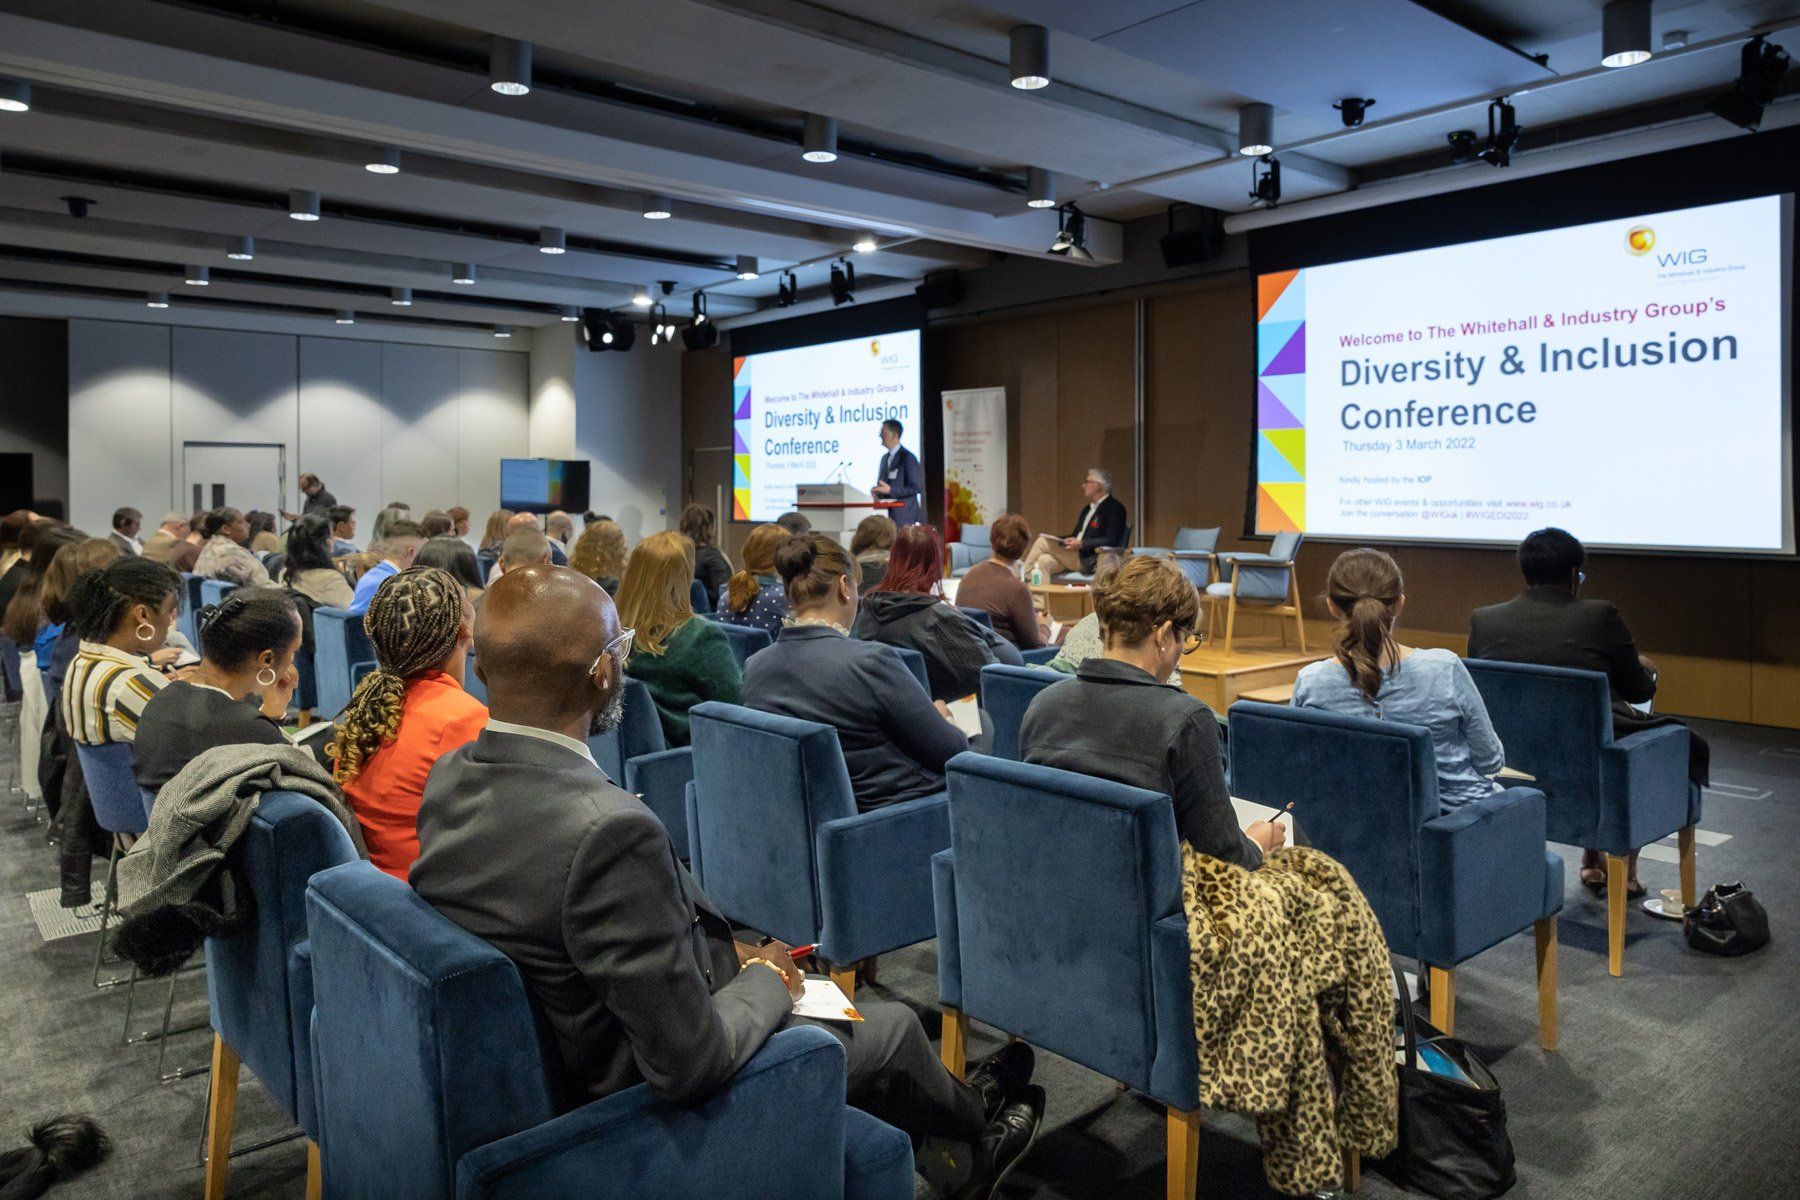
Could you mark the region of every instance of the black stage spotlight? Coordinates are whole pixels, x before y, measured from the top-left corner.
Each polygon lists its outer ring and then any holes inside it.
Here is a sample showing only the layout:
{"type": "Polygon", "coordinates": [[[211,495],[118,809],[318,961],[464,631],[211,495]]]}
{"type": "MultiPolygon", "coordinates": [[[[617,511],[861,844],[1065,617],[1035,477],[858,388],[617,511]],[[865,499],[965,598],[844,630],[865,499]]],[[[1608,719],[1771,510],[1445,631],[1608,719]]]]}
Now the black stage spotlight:
{"type": "Polygon", "coordinates": [[[1496,167],[1510,166],[1510,157],[1518,142],[1521,130],[1517,123],[1514,107],[1504,98],[1499,98],[1490,103],[1488,112],[1489,128],[1488,145],[1479,152],[1478,157],[1496,167]]]}
{"type": "Polygon", "coordinates": [[[835,306],[854,301],[855,277],[854,265],[841,257],[831,265],[829,288],[832,299],[835,306]]]}
{"type": "Polygon", "coordinates": [[[1372,98],[1358,98],[1348,97],[1333,104],[1333,108],[1340,112],[1343,126],[1349,128],[1361,126],[1365,118],[1366,110],[1378,102],[1372,98]]]}
{"type": "Polygon", "coordinates": [[[1280,165],[1278,160],[1271,156],[1265,156],[1253,163],[1253,187],[1249,195],[1256,207],[1273,208],[1277,206],[1281,196],[1280,165]]]}
{"type": "Polygon", "coordinates": [[[1446,135],[1451,149],[1451,164],[1458,165],[1467,163],[1476,157],[1476,133],[1471,130],[1458,130],[1446,135]]]}
{"type": "Polygon", "coordinates": [[[1085,215],[1073,202],[1059,209],[1059,232],[1047,252],[1076,260],[1091,260],[1092,256],[1085,245],[1085,215]]]}
{"type": "Polygon", "coordinates": [[[717,326],[709,322],[704,324],[690,325],[681,329],[680,334],[684,347],[689,350],[711,349],[719,344],[719,332],[717,326]]]}
{"type": "Polygon", "coordinates": [[[778,307],[790,307],[798,302],[798,284],[797,277],[791,269],[784,272],[778,286],[778,292],[777,301],[778,307]]]}
{"type": "Polygon", "coordinates": [[[1779,46],[1767,42],[1764,37],[1758,36],[1745,44],[1742,50],[1740,74],[1732,88],[1709,101],[1708,110],[1732,123],[1752,132],[1759,129],[1765,106],[1776,98],[1782,78],[1790,64],[1790,55],[1779,46]]]}
{"type": "Polygon", "coordinates": [[[595,352],[630,350],[635,340],[635,325],[606,311],[592,308],[582,310],[581,325],[582,335],[590,351],[595,352]]]}

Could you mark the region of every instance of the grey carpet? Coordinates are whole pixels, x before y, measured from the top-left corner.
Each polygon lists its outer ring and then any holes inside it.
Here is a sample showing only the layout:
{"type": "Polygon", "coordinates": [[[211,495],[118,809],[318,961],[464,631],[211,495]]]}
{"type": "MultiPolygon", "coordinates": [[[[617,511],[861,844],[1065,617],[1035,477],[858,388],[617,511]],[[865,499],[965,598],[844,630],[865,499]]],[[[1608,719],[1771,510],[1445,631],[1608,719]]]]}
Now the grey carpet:
{"type": "MultiPolygon", "coordinates": [[[[1749,960],[1721,961],[1687,951],[1675,926],[1632,911],[1624,978],[1606,975],[1603,906],[1573,882],[1561,920],[1561,1050],[1548,1054],[1537,1048],[1532,944],[1527,933],[1459,969],[1458,1032],[1487,1058],[1504,1087],[1521,1177],[1511,1196],[1547,1200],[1640,1196],[1692,1200],[1800,1196],[1800,1142],[1792,1134],[1800,1093],[1800,1024],[1794,1018],[1797,975],[1784,937],[1800,926],[1792,848],[1800,844],[1800,733],[1707,723],[1720,791],[1708,795],[1702,827],[1731,838],[1699,852],[1700,883],[1743,878],[1770,911],[1777,943],[1749,960]]],[[[93,938],[41,942],[24,895],[55,884],[55,858],[37,827],[10,803],[0,821],[0,1135],[17,1140],[30,1120],[58,1111],[90,1111],[118,1144],[114,1158],[90,1176],[52,1194],[65,1197],[193,1198],[202,1190],[196,1155],[207,1089],[204,1076],[161,1085],[154,1078],[155,1048],[118,1046],[125,997],[89,987],[93,938]]],[[[1046,1129],[1007,1194],[1047,1197],[1161,1197],[1164,1125],[1159,1108],[1074,1065],[1042,1055],[1039,1077],[1051,1096],[1046,1129]]],[[[1241,1118],[1212,1117],[1202,1144],[1202,1197],[1273,1197],[1263,1182],[1253,1129],[1241,1118]]],[[[304,1144],[293,1142],[234,1160],[231,1194],[246,1200],[303,1195],[304,1144]]],[[[928,946],[883,958],[877,992],[912,1004],[936,1036],[934,955],[928,946]]],[[[239,1145],[279,1134],[287,1126],[248,1074],[240,1094],[239,1145]]],[[[179,984],[176,1022],[204,1017],[204,984],[197,975],[179,984]]],[[[170,1059],[184,1064],[205,1060],[211,1039],[199,1032],[174,1039],[170,1059]]],[[[1673,864],[1646,860],[1641,871],[1651,890],[1677,883],[1673,864]]],[[[160,1018],[161,988],[140,989],[140,1025],[160,1018]]],[[[1371,1174],[1361,1194],[1378,1198],[1405,1194],[1371,1174]]],[[[999,1044],[978,1029],[972,1055],[999,1044]]]]}

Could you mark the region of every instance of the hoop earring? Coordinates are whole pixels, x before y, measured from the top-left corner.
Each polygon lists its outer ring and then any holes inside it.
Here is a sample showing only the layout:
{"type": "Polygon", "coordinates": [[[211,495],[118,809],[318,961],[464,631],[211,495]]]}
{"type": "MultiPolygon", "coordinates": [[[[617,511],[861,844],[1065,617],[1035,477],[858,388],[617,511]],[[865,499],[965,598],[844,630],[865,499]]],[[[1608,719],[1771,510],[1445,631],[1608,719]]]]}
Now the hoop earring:
{"type": "Polygon", "coordinates": [[[277,677],[275,672],[271,668],[265,667],[259,671],[256,677],[256,681],[259,686],[266,687],[273,687],[277,681],[277,677]],[[265,675],[269,676],[266,680],[262,677],[265,675]]]}
{"type": "Polygon", "coordinates": [[[155,627],[147,621],[141,621],[134,632],[137,640],[146,642],[155,639],[155,627]]]}

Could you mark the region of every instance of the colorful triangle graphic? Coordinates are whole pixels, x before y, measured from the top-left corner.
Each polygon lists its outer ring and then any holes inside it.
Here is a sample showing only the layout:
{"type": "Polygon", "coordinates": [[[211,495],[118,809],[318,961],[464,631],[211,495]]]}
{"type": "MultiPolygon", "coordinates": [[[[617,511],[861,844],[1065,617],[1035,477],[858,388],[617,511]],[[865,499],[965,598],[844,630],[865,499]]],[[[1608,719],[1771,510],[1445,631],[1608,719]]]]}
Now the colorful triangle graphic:
{"type": "Polygon", "coordinates": [[[1258,394],[1258,428],[1263,431],[1283,429],[1303,429],[1303,421],[1296,415],[1267,387],[1259,383],[1258,394]]]}
{"type": "Polygon", "coordinates": [[[1264,320],[1268,313],[1291,283],[1299,276],[1300,270],[1292,270],[1261,275],[1258,279],[1258,322],[1264,320]]]}
{"type": "Polygon", "coordinates": [[[1300,321],[1305,319],[1306,284],[1304,270],[1289,284],[1261,316],[1261,323],[1300,321]]]}
{"type": "Polygon", "coordinates": [[[1257,525],[1259,532],[1304,532],[1305,483],[1278,483],[1259,486],[1257,525]]]}
{"type": "MultiPolygon", "coordinates": [[[[1257,479],[1259,484],[1282,483],[1304,483],[1304,474],[1265,433],[1259,438],[1257,446],[1257,479]]],[[[1304,431],[1283,430],[1275,432],[1290,434],[1298,433],[1303,438],[1304,431]]]]}
{"type": "Polygon", "coordinates": [[[1288,323],[1264,323],[1258,326],[1257,337],[1258,373],[1262,374],[1279,353],[1291,340],[1293,333],[1303,327],[1301,321],[1288,323]]]}
{"type": "Polygon", "coordinates": [[[1278,353],[1266,364],[1261,373],[1267,375],[1303,375],[1306,369],[1305,348],[1305,323],[1301,322],[1278,353]]]}
{"type": "Polygon", "coordinates": [[[1305,429],[1272,429],[1263,432],[1263,437],[1297,473],[1299,479],[1304,480],[1306,470],[1305,449],[1305,429]]]}

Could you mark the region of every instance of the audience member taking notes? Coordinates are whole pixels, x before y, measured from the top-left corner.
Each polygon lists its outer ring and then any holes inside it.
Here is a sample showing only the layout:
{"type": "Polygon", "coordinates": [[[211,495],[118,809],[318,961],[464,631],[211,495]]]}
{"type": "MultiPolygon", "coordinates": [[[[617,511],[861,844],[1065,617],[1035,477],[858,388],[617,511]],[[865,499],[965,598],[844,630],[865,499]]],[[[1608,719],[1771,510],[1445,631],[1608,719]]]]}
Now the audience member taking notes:
{"type": "Polygon", "coordinates": [[[760,710],[835,727],[860,812],[941,792],[947,761],[968,748],[967,738],[949,720],[942,701],[934,703],[896,653],[886,646],[849,637],[859,605],[853,563],[841,546],[820,533],[787,537],[776,550],[775,563],[785,583],[790,620],[773,645],[753,656],[744,670],[743,704],[760,710]]]}
{"type": "Polygon", "coordinates": [[[649,808],[604,777],[585,745],[587,735],[614,727],[621,717],[627,634],[603,589],[571,570],[534,566],[507,575],[491,591],[475,640],[494,714],[480,738],[446,756],[432,774],[417,818],[420,852],[410,876],[414,889],[446,917],[511,957],[546,1019],[569,1077],[577,1091],[600,1098],[642,1082],[667,1102],[688,1106],[706,1099],[732,1078],[775,1031],[798,1022],[824,1028],[846,1048],[846,1100],[919,1139],[930,1136],[972,1144],[976,1178],[965,1195],[991,1196],[994,1183],[1028,1147],[1042,1114],[1043,1093],[1029,1084],[1033,1055],[1023,1044],[1009,1045],[960,1083],[942,1068],[916,1016],[902,1005],[870,999],[859,1002],[862,1022],[817,1022],[792,1015],[803,979],[785,944],[736,944],[731,927],[677,860],[667,833],[649,808]]]}
{"type": "Polygon", "coordinates": [[[635,633],[627,670],[649,688],[669,747],[689,745],[688,709],[707,700],[739,703],[743,674],[726,635],[713,621],[696,618],[691,608],[692,542],[676,531],[663,531],[644,540],[632,554],[617,596],[618,614],[635,633]]]}
{"type": "Polygon", "coordinates": [[[1341,622],[1334,658],[1313,663],[1300,670],[1291,704],[1422,726],[1431,731],[1441,803],[1446,812],[1499,790],[1491,778],[1505,766],[1504,752],[1481,697],[1461,660],[1449,650],[1412,648],[1398,643],[1392,634],[1405,604],[1404,583],[1397,563],[1384,552],[1364,548],[1344,552],[1332,563],[1325,592],[1331,614],[1341,622]]]}

